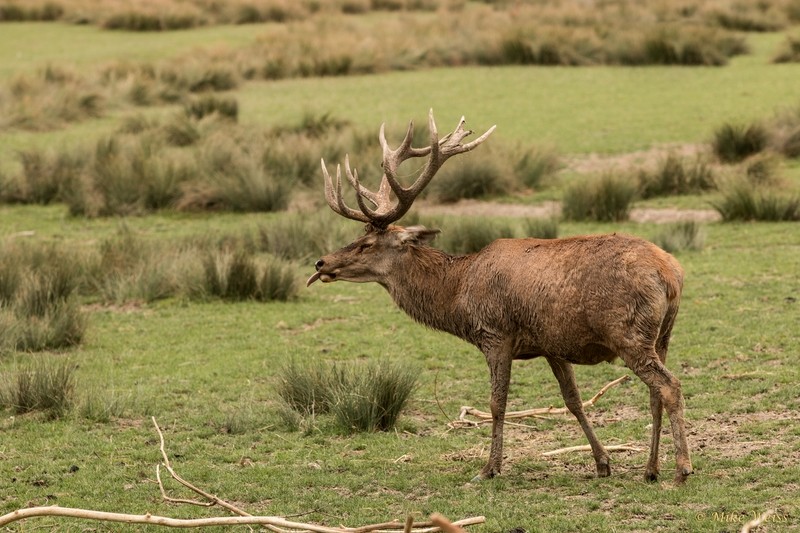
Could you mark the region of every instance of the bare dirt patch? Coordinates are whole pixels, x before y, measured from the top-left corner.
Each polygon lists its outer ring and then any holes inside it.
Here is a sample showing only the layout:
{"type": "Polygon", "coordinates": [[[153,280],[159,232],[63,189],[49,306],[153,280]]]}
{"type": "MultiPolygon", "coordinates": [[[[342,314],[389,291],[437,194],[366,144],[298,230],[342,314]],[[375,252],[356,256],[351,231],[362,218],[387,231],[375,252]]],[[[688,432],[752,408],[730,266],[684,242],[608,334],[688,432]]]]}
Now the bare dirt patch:
{"type": "MultiPolygon", "coordinates": [[[[800,424],[800,413],[789,411],[769,411],[743,414],[717,414],[702,420],[694,420],[689,423],[689,449],[695,456],[705,456],[715,459],[740,459],[757,454],[759,463],[764,464],[771,456],[784,467],[800,465],[800,448],[791,445],[798,439],[790,433],[800,424]],[[777,446],[781,446],[781,454],[774,453],[777,446]]],[[[526,422],[531,427],[505,426],[505,470],[512,473],[516,466],[526,470],[525,463],[547,464],[547,471],[552,469],[590,476],[594,476],[594,461],[590,451],[575,452],[543,458],[542,453],[563,447],[565,442],[585,444],[585,438],[577,422],[572,416],[555,416],[551,418],[558,425],[547,429],[536,427],[537,420],[526,422]]],[[[616,451],[612,453],[612,475],[624,473],[634,475],[644,468],[650,444],[648,434],[641,441],[633,443],[644,451],[616,451]]],[[[650,423],[650,414],[636,408],[625,406],[586,414],[597,429],[620,420],[641,420],[643,425],[650,423]]],[[[483,462],[488,456],[488,441],[479,445],[445,455],[446,460],[483,462]]],[[[660,452],[663,472],[670,470],[673,459],[673,447],[669,424],[665,415],[660,452]]],[[[621,443],[603,441],[605,445],[621,443]]]]}

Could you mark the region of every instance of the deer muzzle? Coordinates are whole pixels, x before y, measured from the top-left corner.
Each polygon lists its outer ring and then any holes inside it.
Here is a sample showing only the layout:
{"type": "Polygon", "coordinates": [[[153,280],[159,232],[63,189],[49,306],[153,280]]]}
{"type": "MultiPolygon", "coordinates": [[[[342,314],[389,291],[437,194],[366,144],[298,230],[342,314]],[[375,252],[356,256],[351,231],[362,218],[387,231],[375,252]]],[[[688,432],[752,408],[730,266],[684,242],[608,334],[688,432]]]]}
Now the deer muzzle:
{"type": "Polygon", "coordinates": [[[320,280],[324,283],[326,283],[335,281],[336,275],[335,273],[326,273],[320,272],[325,263],[321,258],[315,264],[316,271],[313,275],[308,278],[306,285],[309,286],[316,281],[320,280]]]}

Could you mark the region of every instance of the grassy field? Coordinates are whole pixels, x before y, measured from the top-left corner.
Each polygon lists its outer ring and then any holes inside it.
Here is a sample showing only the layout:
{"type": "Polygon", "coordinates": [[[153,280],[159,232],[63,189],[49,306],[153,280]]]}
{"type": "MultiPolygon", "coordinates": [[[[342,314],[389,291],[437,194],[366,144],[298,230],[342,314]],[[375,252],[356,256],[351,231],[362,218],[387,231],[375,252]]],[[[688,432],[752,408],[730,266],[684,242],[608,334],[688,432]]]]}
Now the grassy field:
{"type": "Polygon", "coordinates": [[[30,23],[4,23],[0,35],[0,79],[5,79],[15,74],[29,72],[46,64],[68,64],[83,68],[87,68],[113,60],[146,61],[166,59],[187,53],[199,46],[238,46],[251,43],[265,28],[261,25],[215,26],[196,29],[190,32],[128,33],[121,35],[90,26],[30,22],[30,23]]]}
{"type": "MultiPolygon", "coordinates": [[[[487,523],[469,531],[499,533],[521,528],[527,531],[738,531],[743,523],[769,509],[776,512],[759,531],[800,531],[800,400],[798,396],[800,335],[800,234],[797,223],[717,223],[705,225],[705,248],[676,254],[688,275],[667,365],[682,379],[695,473],[682,488],[671,484],[674,455],[669,434],[662,439],[662,481],[650,485],[642,480],[647,451],[612,453],[612,478],[596,479],[589,452],[543,457],[542,452],[586,442],[577,422],[567,415],[506,428],[504,475],[478,484],[466,483],[488,459],[489,428],[449,429],[463,405],[488,410],[488,373],[481,353],[461,341],[417,325],[396,308],[382,288],[371,285],[314,285],[289,302],[191,302],[182,298],[85,307],[90,319],[84,343],[66,352],[0,354],[3,383],[34,358],[77,364],[75,410],[53,421],[46,414],[0,412],[0,514],[33,505],[61,505],[111,511],[184,517],[219,516],[223,510],[164,503],[155,480],[155,465],[162,461],[150,416],[159,421],[174,468],[187,480],[255,515],[298,515],[306,522],[353,526],[439,512],[453,519],[483,514],[487,523]],[[287,427],[276,392],[277,375],[290,360],[336,362],[390,360],[418,371],[419,385],[395,432],[344,435],[323,415],[307,421],[298,432],[287,427]]],[[[671,143],[704,143],[719,123],[767,118],[778,109],[797,106],[798,64],[772,65],[766,62],[784,33],[748,34],[753,53],[722,67],[470,67],[342,77],[248,82],[232,92],[240,102],[240,123],[254,126],[292,124],[307,112],[329,113],[375,131],[382,120],[397,128],[434,107],[441,130],[450,130],[462,113],[476,130],[497,123],[499,140],[552,144],[568,158],[597,153],[618,156],[671,143]]],[[[0,24],[0,79],[66,59],[82,72],[107,59],[152,60],[208,44],[245,45],[266,29],[262,25],[206,27],[183,32],[131,34],[60,24],[0,24]]],[[[184,213],[164,212],[142,217],[89,219],[69,216],[64,206],[0,205],[0,239],[91,248],[124,228],[149,241],[226,235],[280,219],[284,214],[184,213]]],[[[604,444],[632,442],[645,449],[649,442],[647,387],[635,379],[609,392],[587,413],[604,444]]],[[[105,117],[46,132],[0,131],[0,170],[13,167],[14,151],[33,146],[76,145],[116,129],[131,109],[119,107],[105,117]]],[[[542,360],[515,363],[509,409],[562,405],[558,385],[542,360]]],[[[140,528],[63,519],[35,519],[10,525],[12,531],[136,530],[140,528]]],[[[622,231],[653,239],[662,228],[657,224],[560,223],[560,235],[622,231]]],[[[630,372],[619,363],[575,368],[584,400],[609,381],[630,372]]],[[[707,206],[712,194],[684,198],[659,198],[644,205],[678,208],[707,206]]],[[[800,181],[796,160],[782,166],[792,188],[800,181]]],[[[296,266],[298,279],[313,272],[313,260],[296,266]]],[[[157,116],[171,112],[175,106],[158,106],[144,111],[157,116]]],[[[558,198],[557,186],[539,198],[558,198]]],[[[361,229],[353,222],[349,232],[354,238],[361,229]]],[[[444,232],[456,222],[444,216],[444,232]]]]}
{"type": "MultiPolygon", "coordinates": [[[[524,527],[530,531],[733,530],[719,516],[738,521],[772,507],[787,520],[768,530],[783,531],[797,527],[796,481],[800,472],[797,383],[797,279],[800,240],[782,224],[710,226],[706,251],[679,256],[688,273],[684,303],[672,345],[670,364],[683,380],[696,474],[684,488],[641,481],[645,452],[614,454],[611,479],[594,480],[592,458],[584,453],[543,459],[540,452],[584,442],[580,430],[570,417],[528,422],[525,428],[509,428],[505,475],[477,486],[464,484],[485,461],[489,439],[486,429],[448,430],[443,413],[454,419],[463,404],[486,409],[487,373],[480,353],[460,341],[416,325],[396,309],[380,287],[338,285],[310,288],[297,302],[285,304],[160,304],[96,310],[85,346],[65,356],[78,364],[79,394],[98,396],[117,415],[104,424],[71,417],[49,423],[34,415],[3,419],[3,508],[52,504],[185,516],[187,512],[162,503],[152,477],[159,455],[149,416],[155,416],[164,429],[168,448],[178,472],[194,483],[255,513],[284,515],[309,512],[308,521],[355,524],[408,513],[443,512],[452,517],[480,514],[488,517],[484,532],[524,527]],[[340,436],[323,417],[307,432],[286,432],[277,415],[274,375],[289,359],[339,361],[380,358],[419,368],[422,383],[396,433],[340,436]]],[[[648,438],[646,388],[636,381],[608,393],[590,415],[605,443],[635,442],[645,448],[648,438]]],[[[541,361],[518,363],[512,383],[511,408],[560,404],[557,385],[541,361]]],[[[585,396],[628,371],[617,364],[576,369],[585,396]]],[[[654,227],[627,225],[613,227],[569,226],[566,233],[620,230],[648,236],[654,227]]],[[[166,221],[130,221],[143,233],[164,232],[166,221]]],[[[181,220],[171,223],[203,232],[208,221],[181,220]]],[[[670,437],[663,446],[666,479],[673,460],[670,437]]],[[[8,370],[31,356],[20,355],[3,360],[8,370]]],[[[41,225],[41,232],[64,235],[64,228],[41,225]]],[[[4,209],[3,228],[12,215],[4,209]]]]}

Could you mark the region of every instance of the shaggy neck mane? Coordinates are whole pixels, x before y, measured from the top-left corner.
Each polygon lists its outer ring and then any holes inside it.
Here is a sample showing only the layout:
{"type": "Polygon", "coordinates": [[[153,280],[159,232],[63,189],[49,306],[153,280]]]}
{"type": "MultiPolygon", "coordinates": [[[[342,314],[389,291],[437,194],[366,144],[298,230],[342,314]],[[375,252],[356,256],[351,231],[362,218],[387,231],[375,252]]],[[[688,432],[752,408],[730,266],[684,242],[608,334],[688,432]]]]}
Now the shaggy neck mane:
{"type": "Polygon", "coordinates": [[[427,246],[409,246],[407,253],[396,264],[392,275],[386,281],[385,287],[399,307],[414,319],[432,328],[458,334],[452,326],[459,321],[453,319],[453,314],[456,310],[454,303],[464,277],[460,273],[464,267],[464,256],[452,256],[440,250],[427,246]]]}

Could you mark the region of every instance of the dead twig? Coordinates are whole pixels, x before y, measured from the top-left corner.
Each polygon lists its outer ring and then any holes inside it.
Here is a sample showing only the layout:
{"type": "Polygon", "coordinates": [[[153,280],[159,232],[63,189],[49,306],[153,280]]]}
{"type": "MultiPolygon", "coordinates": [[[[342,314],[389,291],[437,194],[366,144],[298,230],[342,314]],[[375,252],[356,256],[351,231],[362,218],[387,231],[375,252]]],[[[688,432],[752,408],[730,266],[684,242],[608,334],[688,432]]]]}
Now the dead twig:
{"type": "MultiPolygon", "coordinates": [[[[151,417],[152,422],[159,436],[160,444],[159,449],[161,453],[164,466],[170,474],[173,479],[185,487],[206,499],[207,501],[201,501],[186,499],[180,499],[169,497],[166,492],[160,476],[160,465],[156,465],[156,475],[160,491],[164,500],[173,503],[182,503],[207,507],[218,505],[239,516],[251,516],[250,514],[223,500],[195,486],[184,479],[175,472],[171,465],[165,449],[165,442],[163,434],[155,418],[151,417]]],[[[278,530],[271,529],[273,532],[278,530]]]]}
{"type": "MultiPolygon", "coordinates": [[[[579,445],[575,446],[567,447],[541,453],[542,456],[553,456],[568,453],[582,451],[591,451],[591,445],[579,445]]],[[[625,444],[605,446],[606,451],[633,451],[638,452],[645,451],[645,448],[638,447],[633,443],[625,443],[625,444]]]]}
{"type": "MultiPolygon", "coordinates": [[[[452,428],[469,427],[477,427],[483,424],[492,422],[492,413],[484,412],[469,406],[462,406],[458,420],[451,421],[448,426],[452,428]],[[476,418],[479,420],[470,420],[466,418],[468,415],[476,418]]],[[[544,408],[536,408],[520,411],[510,411],[505,414],[505,420],[521,418],[541,418],[546,419],[551,415],[565,414],[569,413],[568,407],[555,407],[552,406],[544,408]]],[[[630,375],[625,375],[608,383],[604,386],[591,398],[583,403],[584,408],[591,407],[609,390],[614,387],[631,379],[630,375]]]]}
{"type": "Polygon", "coordinates": [[[431,521],[437,526],[441,528],[444,533],[466,533],[465,530],[453,524],[443,516],[435,512],[431,517],[431,521]]]}
{"type": "MultiPolygon", "coordinates": [[[[0,517],[0,527],[27,518],[50,516],[75,518],[118,523],[154,525],[177,528],[196,528],[216,526],[249,525],[270,525],[302,532],[319,533],[350,533],[367,532],[382,533],[385,529],[372,529],[373,525],[360,528],[350,528],[328,527],[291,521],[275,516],[251,516],[217,517],[194,519],[178,519],[148,514],[139,515],[54,506],[45,506],[20,509],[0,517]]],[[[485,522],[485,517],[473,517],[453,523],[456,525],[472,525],[485,522]]],[[[442,531],[438,526],[411,530],[415,533],[430,533],[442,531]]],[[[386,524],[375,524],[383,528],[403,529],[404,525],[400,521],[386,524]]]]}

